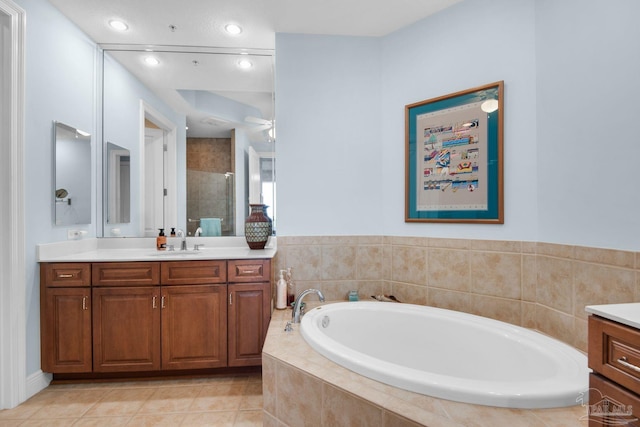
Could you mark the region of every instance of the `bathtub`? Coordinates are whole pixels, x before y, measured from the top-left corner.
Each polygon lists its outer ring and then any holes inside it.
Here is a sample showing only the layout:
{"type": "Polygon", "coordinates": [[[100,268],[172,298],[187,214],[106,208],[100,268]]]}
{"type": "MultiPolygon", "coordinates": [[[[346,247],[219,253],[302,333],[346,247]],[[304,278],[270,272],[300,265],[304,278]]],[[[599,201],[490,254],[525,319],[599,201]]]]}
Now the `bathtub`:
{"type": "Polygon", "coordinates": [[[468,403],[521,409],[563,407],[586,403],[589,371],[586,356],[564,343],[527,329],[491,319],[454,311],[418,305],[364,301],[327,304],[310,310],[301,321],[301,334],[314,350],[346,368],[377,381],[403,389],[435,397],[468,403]]]}

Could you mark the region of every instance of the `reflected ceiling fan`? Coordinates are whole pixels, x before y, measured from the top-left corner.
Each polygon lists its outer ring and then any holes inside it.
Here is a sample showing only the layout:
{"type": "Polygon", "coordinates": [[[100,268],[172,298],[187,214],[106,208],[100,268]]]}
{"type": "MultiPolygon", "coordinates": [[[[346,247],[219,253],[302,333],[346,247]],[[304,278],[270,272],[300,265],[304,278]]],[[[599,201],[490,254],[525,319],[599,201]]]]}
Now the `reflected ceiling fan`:
{"type": "Polygon", "coordinates": [[[252,116],[246,116],[244,120],[247,125],[247,129],[252,136],[256,136],[261,133],[265,131],[267,132],[268,141],[273,142],[275,139],[275,131],[274,127],[275,123],[275,120],[269,120],[256,117],[252,116]]]}

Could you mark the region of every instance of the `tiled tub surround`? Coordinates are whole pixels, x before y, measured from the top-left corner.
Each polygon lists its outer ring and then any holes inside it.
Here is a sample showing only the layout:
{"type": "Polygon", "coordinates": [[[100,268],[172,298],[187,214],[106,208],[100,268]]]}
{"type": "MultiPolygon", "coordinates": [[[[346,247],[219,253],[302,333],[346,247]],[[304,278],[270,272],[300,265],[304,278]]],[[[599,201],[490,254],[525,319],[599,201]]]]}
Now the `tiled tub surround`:
{"type": "Polygon", "coordinates": [[[274,312],[263,351],[263,394],[265,427],[304,426],[368,426],[392,427],[419,426],[442,427],[494,427],[498,426],[521,427],[587,427],[586,408],[580,405],[567,408],[527,410],[499,408],[462,403],[426,396],[392,387],[349,371],[317,353],[308,345],[299,332],[299,325],[295,325],[292,332],[284,332],[285,324],[291,317],[292,312],[288,309],[274,312]]]}
{"type": "Polygon", "coordinates": [[[450,239],[410,237],[364,236],[284,237],[278,236],[278,251],[274,260],[273,273],[291,266],[297,293],[311,287],[321,289],[328,300],[345,300],[349,290],[357,289],[361,300],[377,294],[393,294],[401,301],[450,309],[476,314],[537,330],[558,339],[583,351],[587,349],[587,315],[583,309],[587,305],[640,301],[640,252],[635,252],[534,242],[450,239]]]}

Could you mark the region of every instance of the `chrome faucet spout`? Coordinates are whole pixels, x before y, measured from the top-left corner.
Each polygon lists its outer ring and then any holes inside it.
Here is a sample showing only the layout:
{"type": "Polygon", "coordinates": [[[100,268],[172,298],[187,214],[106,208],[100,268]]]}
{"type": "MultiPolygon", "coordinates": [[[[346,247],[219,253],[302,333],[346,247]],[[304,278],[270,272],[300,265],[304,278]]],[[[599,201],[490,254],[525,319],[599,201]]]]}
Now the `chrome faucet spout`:
{"type": "Polygon", "coordinates": [[[301,315],[301,307],[303,298],[308,295],[313,293],[317,294],[320,301],[323,302],[325,301],[325,297],[321,291],[317,289],[307,289],[300,294],[296,299],[294,305],[294,309],[292,313],[292,323],[300,323],[301,315]]]}
{"type": "Polygon", "coordinates": [[[181,242],[181,249],[182,251],[186,251],[187,249],[186,236],[183,230],[182,229],[178,229],[176,232],[177,237],[179,237],[182,239],[181,242]]]}

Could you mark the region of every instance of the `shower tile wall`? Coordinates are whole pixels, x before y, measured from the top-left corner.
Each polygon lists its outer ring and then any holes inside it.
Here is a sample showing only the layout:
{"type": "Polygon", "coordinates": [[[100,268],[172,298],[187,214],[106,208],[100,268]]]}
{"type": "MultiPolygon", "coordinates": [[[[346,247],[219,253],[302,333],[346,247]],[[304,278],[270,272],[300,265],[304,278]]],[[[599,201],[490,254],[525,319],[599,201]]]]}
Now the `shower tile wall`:
{"type": "MultiPolygon", "coordinates": [[[[234,187],[227,181],[232,177],[225,177],[225,172],[234,172],[233,167],[231,147],[231,138],[187,138],[187,217],[192,219],[209,218],[222,218],[222,235],[235,235],[235,216],[232,208],[235,206],[234,191],[228,191],[234,187]]],[[[193,235],[199,224],[195,222],[188,222],[187,227],[187,232],[193,235]]]]}
{"type": "Polygon", "coordinates": [[[451,239],[381,236],[280,237],[273,271],[275,275],[281,268],[292,267],[297,292],[312,287],[320,288],[330,300],[345,300],[349,290],[357,289],[362,300],[377,294],[392,294],[401,301],[452,309],[480,315],[539,330],[586,352],[587,334],[587,317],[584,311],[586,305],[640,301],[640,252],[636,252],[534,242],[451,239]]]}

